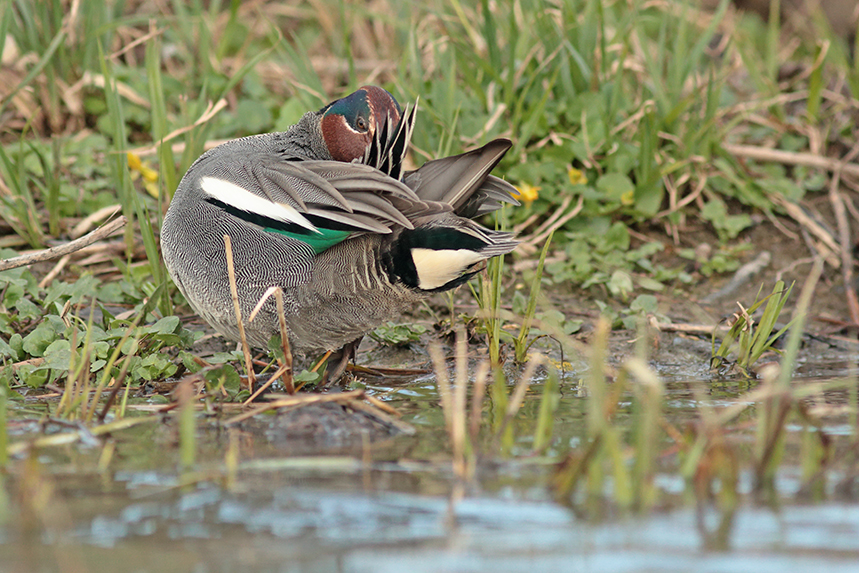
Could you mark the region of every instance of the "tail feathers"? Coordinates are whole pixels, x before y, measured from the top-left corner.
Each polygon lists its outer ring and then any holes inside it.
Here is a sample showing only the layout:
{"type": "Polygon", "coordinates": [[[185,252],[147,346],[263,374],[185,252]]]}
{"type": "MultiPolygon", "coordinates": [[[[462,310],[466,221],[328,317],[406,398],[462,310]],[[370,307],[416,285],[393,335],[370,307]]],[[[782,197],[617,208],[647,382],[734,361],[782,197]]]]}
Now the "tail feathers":
{"type": "Polygon", "coordinates": [[[404,181],[422,200],[442,202],[451,205],[456,213],[466,217],[466,210],[477,212],[481,202],[487,200],[517,203],[513,198],[514,188],[504,181],[489,174],[512,145],[510,141],[505,139],[497,139],[480,148],[466,153],[427,162],[417,170],[405,174],[404,181]]]}
{"type": "Polygon", "coordinates": [[[459,219],[456,226],[419,227],[412,230],[404,230],[395,241],[385,261],[390,278],[422,291],[443,291],[451,289],[467,281],[482,268],[482,263],[490,258],[511,252],[519,243],[508,233],[489,230],[467,220],[459,219]]]}
{"type": "Polygon", "coordinates": [[[456,211],[459,216],[469,218],[475,218],[500,209],[503,203],[519,205],[519,202],[512,196],[517,192],[511,184],[497,177],[489,175],[483,183],[456,211]]]}

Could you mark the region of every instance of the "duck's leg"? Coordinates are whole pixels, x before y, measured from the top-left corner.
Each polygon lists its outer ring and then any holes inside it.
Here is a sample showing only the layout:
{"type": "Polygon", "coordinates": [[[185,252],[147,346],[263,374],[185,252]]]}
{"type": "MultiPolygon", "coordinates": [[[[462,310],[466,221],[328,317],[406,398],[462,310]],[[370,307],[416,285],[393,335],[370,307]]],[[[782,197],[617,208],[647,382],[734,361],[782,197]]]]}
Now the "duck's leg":
{"type": "Polygon", "coordinates": [[[345,371],[350,360],[354,362],[356,351],[362,340],[363,335],[355,340],[345,345],[330,356],[325,376],[326,381],[335,381],[339,379],[345,371]]]}

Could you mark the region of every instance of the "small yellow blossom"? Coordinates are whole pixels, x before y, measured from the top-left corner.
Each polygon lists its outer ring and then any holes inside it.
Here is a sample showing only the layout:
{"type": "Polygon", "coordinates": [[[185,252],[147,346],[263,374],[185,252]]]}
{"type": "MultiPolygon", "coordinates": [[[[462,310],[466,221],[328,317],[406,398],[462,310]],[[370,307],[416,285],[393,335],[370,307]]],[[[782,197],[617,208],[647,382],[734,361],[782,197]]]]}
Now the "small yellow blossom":
{"type": "Polygon", "coordinates": [[[623,194],[620,199],[622,204],[626,206],[630,206],[635,203],[634,190],[631,190],[624,193],[623,194]]]}
{"type": "Polygon", "coordinates": [[[576,185],[582,185],[587,184],[588,180],[586,175],[581,171],[575,168],[569,167],[568,174],[571,184],[576,185]]]}
{"type": "Polygon", "coordinates": [[[127,156],[128,165],[133,174],[138,172],[143,180],[144,187],[149,194],[156,198],[159,196],[159,189],[157,184],[158,178],[158,172],[142,162],[139,155],[128,151],[127,156]]]}
{"type": "Polygon", "coordinates": [[[520,185],[515,187],[517,194],[517,198],[527,204],[531,203],[538,198],[541,187],[531,185],[527,183],[521,183],[520,185]]]}

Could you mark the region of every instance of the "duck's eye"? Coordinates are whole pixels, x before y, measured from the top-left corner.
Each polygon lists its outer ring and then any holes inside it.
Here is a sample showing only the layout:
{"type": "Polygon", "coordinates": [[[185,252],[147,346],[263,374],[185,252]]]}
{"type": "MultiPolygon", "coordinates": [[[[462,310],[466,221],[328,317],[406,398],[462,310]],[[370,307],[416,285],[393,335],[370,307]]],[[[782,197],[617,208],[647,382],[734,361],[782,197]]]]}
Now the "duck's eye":
{"type": "Polygon", "coordinates": [[[364,132],[368,131],[369,127],[369,124],[367,119],[363,117],[358,117],[356,122],[356,126],[358,130],[364,132]]]}

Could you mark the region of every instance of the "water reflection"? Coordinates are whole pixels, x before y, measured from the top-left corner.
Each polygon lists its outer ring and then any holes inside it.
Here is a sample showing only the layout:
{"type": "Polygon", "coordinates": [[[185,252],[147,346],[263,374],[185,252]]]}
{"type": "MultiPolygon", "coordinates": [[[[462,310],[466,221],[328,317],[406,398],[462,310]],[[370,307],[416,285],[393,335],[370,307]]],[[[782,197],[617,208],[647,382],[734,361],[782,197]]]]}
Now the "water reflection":
{"type": "Polygon", "coordinates": [[[174,570],[171,564],[160,565],[162,556],[180,553],[175,564],[185,565],[194,553],[200,559],[191,570],[200,572],[246,570],[279,571],[408,572],[500,572],[515,571],[674,572],[819,571],[823,562],[828,572],[854,571],[859,558],[859,508],[829,504],[793,507],[781,512],[763,508],[745,508],[732,517],[684,509],[642,518],[625,517],[598,523],[580,521],[568,510],[552,502],[476,495],[451,506],[447,498],[402,492],[369,493],[324,481],[319,488],[283,486],[266,489],[263,479],[250,478],[241,494],[206,485],[189,492],[144,493],[140,481],[127,481],[126,499],[92,500],[91,511],[71,501],[66,502],[76,515],[71,528],[44,539],[28,539],[12,534],[0,548],[0,570],[22,570],[9,566],[17,563],[48,570],[57,560],[39,549],[43,542],[62,548],[75,547],[79,566],[69,570],[107,571],[103,549],[108,548],[130,560],[124,570],[174,570]]]}

